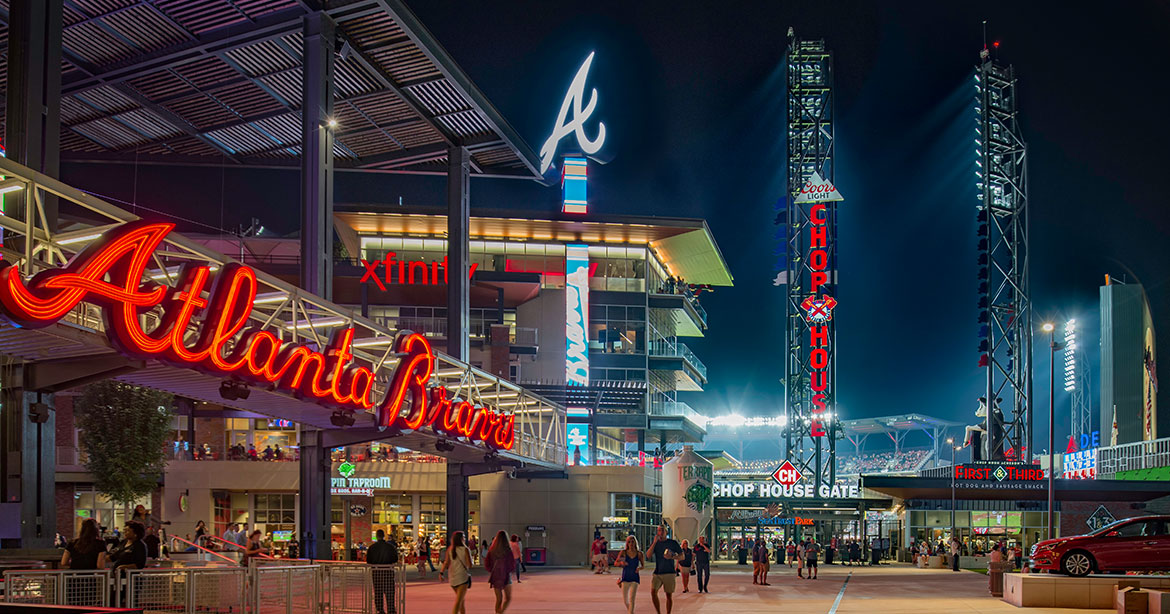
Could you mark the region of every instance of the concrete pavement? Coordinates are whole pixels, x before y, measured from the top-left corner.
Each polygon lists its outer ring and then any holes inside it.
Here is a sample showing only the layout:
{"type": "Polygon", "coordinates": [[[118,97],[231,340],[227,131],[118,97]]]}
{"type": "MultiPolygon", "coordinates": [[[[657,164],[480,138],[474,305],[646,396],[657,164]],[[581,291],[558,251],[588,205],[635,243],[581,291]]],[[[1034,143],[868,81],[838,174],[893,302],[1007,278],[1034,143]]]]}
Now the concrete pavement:
{"type": "MultiPolygon", "coordinates": [[[[986,576],[974,572],[918,569],[905,564],[864,567],[821,566],[818,580],[801,580],[786,566],[772,566],[768,586],[752,585],[750,568],[718,563],[713,569],[710,594],[697,594],[697,583],[692,576],[691,593],[681,594],[681,581],[675,596],[673,612],[677,614],[713,613],[720,614],[753,614],[771,612],[790,614],[934,614],[956,612],[975,614],[1004,614],[1020,610],[988,594],[986,576]]],[[[621,590],[615,584],[620,572],[600,576],[583,569],[534,569],[513,586],[513,603],[507,612],[521,614],[623,613],[621,590]]],[[[407,613],[449,613],[453,600],[451,588],[436,581],[437,574],[432,574],[429,581],[411,580],[407,587],[407,613]]],[[[467,603],[467,614],[492,613],[494,608],[494,593],[487,585],[485,573],[475,575],[467,603]]],[[[649,574],[644,569],[634,611],[653,614],[649,574]]],[[[1090,610],[1028,608],[1027,614],[1094,612],[1090,610]]]]}

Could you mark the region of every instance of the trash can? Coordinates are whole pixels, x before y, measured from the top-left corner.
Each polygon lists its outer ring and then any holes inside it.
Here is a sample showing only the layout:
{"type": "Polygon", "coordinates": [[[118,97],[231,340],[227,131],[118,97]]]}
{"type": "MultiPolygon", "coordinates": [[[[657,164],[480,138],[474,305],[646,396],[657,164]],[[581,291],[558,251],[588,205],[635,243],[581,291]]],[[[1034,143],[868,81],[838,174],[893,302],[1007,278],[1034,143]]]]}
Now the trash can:
{"type": "Polygon", "coordinates": [[[1003,562],[995,562],[989,563],[988,573],[989,581],[989,591],[993,597],[1002,597],[1004,588],[1004,573],[1012,570],[1012,563],[1005,561],[1003,562]]]}
{"type": "Polygon", "coordinates": [[[547,559],[547,549],[543,547],[526,547],[524,551],[524,561],[526,565],[532,565],[541,566],[546,565],[547,559]]]}

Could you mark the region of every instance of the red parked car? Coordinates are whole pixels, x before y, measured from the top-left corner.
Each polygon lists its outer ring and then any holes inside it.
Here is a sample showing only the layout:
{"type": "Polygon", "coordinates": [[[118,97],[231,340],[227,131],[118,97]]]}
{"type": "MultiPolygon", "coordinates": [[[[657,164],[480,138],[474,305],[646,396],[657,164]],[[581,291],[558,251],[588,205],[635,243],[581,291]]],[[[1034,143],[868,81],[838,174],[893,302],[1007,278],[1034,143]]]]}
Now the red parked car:
{"type": "Polygon", "coordinates": [[[1170,516],[1144,516],[1117,521],[1085,535],[1060,538],[1042,541],[1033,546],[1030,557],[1032,569],[1063,573],[1074,576],[1084,576],[1092,572],[1101,573],[1140,571],[1170,570],[1170,516]]]}

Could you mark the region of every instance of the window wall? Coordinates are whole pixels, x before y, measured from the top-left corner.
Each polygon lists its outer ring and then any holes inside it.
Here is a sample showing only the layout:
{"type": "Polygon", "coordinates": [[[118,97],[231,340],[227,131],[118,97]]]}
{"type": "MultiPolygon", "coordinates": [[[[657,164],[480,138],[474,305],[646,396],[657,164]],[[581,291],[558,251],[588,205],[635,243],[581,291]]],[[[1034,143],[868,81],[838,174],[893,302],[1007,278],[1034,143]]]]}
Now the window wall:
{"type": "Polygon", "coordinates": [[[104,494],[96,492],[92,486],[79,486],[75,489],[74,500],[74,536],[80,535],[80,526],[86,519],[93,518],[97,520],[99,527],[105,527],[110,533],[116,529],[120,531],[125,524],[131,517],[136,506],[143,505],[149,512],[151,505],[151,496],[148,494],[131,503],[128,508],[112,501],[104,494]]]}
{"type": "Polygon", "coordinates": [[[601,305],[593,303],[590,307],[589,320],[589,351],[600,353],[645,354],[646,350],[646,308],[641,306],[601,305]]]}
{"type": "MultiPolygon", "coordinates": [[[[661,498],[637,493],[612,493],[611,498],[611,507],[613,516],[628,518],[630,525],[629,532],[635,535],[643,549],[649,546],[654,537],[658,525],[662,523],[661,512],[661,498]]],[[[611,536],[606,537],[612,541],[621,542],[625,536],[618,534],[622,531],[612,530],[616,532],[611,536]]]]}
{"type": "MultiPolygon", "coordinates": [[[[1047,511],[1023,511],[1003,509],[978,509],[979,502],[960,502],[960,508],[974,503],[975,509],[955,510],[955,530],[968,554],[988,553],[995,543],[1006,542],[1010,547],[1018,545],[1026,552],[1037,542],[1043,540],[1047,529],[1047,511]]],[[[911,510],[907,512],[907,536],[916,542],[936,544],[940,541],[949,542],[951,534],[951,521],[950,502],[946,501],[945,510],[941,504],[932,510],[911,510]]],[[[1060,528],[1060,513],[1056,512],[1055,527],[1060,528]]],[[[981,502],[987,507],[1000,507],[987,502],[981,502]]]]}

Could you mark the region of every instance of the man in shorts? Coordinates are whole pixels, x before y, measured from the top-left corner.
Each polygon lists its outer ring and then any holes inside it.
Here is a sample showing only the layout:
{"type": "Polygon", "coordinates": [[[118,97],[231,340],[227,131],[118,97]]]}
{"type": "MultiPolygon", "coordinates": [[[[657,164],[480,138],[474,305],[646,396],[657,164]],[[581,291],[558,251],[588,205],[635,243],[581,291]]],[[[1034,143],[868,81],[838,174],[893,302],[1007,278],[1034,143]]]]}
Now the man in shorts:
{"type": "Polygon", "coordinates": [[[751,549],[751,553],[753,569],[753,584],[759,584],[760,582],[759,578],[762,570],[762,567],[760,559],[760,545],[758,540],[754,541],[751,549]]]}
{"type": "Polygon", "coordinates": [[[604,572],[608,562],[606,553],[604,551],[604,539],[599,535],[595,535],[595,539],[591,546],[592,562],[595,569],[594,574],[601,574],[604,572]]]}
{"type": "Polygon", "coordinates": [[[661,524],[657,529],[656,536],[648,550],[655,562],[655,567],[651,585],[652,592],[651,596],[656,612],[661,614],[661,610],[658,592],[660,588],[664,590],[666,599],[666,614],[671,614],[672,608],[672,595],[675,589],[675,560],[679,555],[681,548],[676,540],[667,537],[665,527],[661,524]]]}
{"type": "Polygon", "coordinates": [[[808,574],[805,578],[812,579],[817,579],[817,566],[818,552],[820,551],[820,547],[814,540],[810,539],[805,551],[806,559],[806,565],[808,574]]]}

